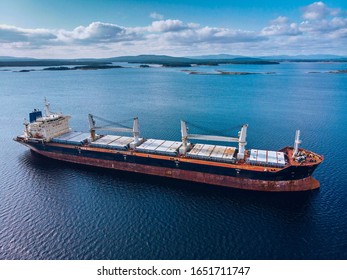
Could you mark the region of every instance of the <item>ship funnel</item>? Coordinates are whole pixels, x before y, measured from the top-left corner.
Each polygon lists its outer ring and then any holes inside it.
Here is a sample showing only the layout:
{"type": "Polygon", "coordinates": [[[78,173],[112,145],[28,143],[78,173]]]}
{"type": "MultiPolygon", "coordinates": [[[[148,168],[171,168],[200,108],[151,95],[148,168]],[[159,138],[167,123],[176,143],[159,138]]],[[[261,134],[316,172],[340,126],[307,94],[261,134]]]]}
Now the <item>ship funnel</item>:
{"type": "Polygon", "coordinates": [[[299,144],[301,144],[302,141],[300,139],[300,130],[296,130],[295,140],[294,143],[294,147],[293,158],[298,154],[299,144]]]}

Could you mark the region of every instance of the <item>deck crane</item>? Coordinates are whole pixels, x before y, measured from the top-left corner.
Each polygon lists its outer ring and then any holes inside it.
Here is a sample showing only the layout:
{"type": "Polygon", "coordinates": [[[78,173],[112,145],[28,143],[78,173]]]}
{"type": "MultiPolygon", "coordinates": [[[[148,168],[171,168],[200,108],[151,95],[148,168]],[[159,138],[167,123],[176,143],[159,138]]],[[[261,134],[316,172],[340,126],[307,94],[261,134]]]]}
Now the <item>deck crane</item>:
{"type": "Polygon", "coordinates": [[[247,143],[246,141],[247,131],[248,124],[243,125],[240,130],[237,138],[235,137],[219,136],[210,135],[194,134],[188,134],[188,130],[186,121],[181,120],[182,147],[179,150],[180,154],[185,155],[188,150],[189,150],[191,145],[188,141],[190,139],[205,140],[209,141],[232,142],[238,142],[239,146],[237,158],[240,159],[244,159],[245,153],[245,147],[247,143]]]}
{"type": "Polygon", "coordinates": [[[95,116],[89,113],[88,117],[89,121],[90,131],[92,141],[96,141],[96,130],[100,130],[111,131],[117,132],[132,133],[134,140],[130,145],[131,148],[134,148],[143,142],[143,140],[140,136],[139,123],[138,117],[133,118],[133,126],[132,128],[121,125],[122,124],[113,123],[107,120],[95,116]],[[115,124],[119,126],[117,127],[108,125],[104,126],[96,126],[95,118],[98,119],[108,122],[111,124],[115,124]]]}

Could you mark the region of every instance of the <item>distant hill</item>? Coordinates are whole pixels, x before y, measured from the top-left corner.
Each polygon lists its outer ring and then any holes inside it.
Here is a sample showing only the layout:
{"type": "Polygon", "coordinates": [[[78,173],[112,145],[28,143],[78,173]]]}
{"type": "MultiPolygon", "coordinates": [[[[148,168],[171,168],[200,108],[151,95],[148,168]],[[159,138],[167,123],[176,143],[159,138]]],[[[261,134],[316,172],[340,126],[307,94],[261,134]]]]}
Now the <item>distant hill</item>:
{"type": "Polygon", "coordinates": [[[169,67],[172,66],[188,67],[194,64],[197,65],[208,65],[231,64],[271,64],[286,61],[300,62],[335,61],[340,61],[347,62],[347,57],[336,55],[325,54],[303,55],[294,55],[296,56],[282,55],[251,57],[228,54],[218,54],[216,55],[207,55],[183,57],[178,57],[163,55],[148,55],[124,56],[105,58],[89,58],[67,59],[42,59],[23,57],[0,56],[0,67],[7,66],[50,66],[73,65],[86,65],[107,64],[121,62],[144,64],[157,64],[169,67]]]}
{"type": "Polygon", "coordinates": [[[153,64],[160,64],[164,66],[173,66],[185,67],[193,65],[191,64],[202,65],[208,65],[231,64],[271,64],[273,62],[258,58],[244,57],[238,56],[238,57],[226,55],[208,56],[198,57],[194,58],[190,57],[175,57],[163,55],[139,55],[137,56],[128,56],[108,58],[107,60],[114,62],[126,62],[130,63],[153,64]]]}
{"type": "Polygon", "coordinates": [[[0,57],[0,67],[22,67],[39,66],[37,67],[44,66],[52,66],[75,65],[100,65],[111,64],[111,62],[103,60],[95,59],[90,60],[82,59],[81,60],[77,59],[41,59],[29,58],[7,57],[0,57]]]}
{"type": "Polygon", "coordinates": [[[124,56],[107,58],[107,60],[109,60],[117,62],[132,62],[141,61],[145,62],[149,61],[166,62],[173,62],[190,61],[190,59],[189,58],[181,57],[176,57],[164,55],[139,55],[135,56],[124,56]]]}
{"type": "Polygon", "coordinates": [[[223,54],[219,54],[215,55],[209,55],[193,56],[188,56],[188,58],[197,59],[206,59],[211,60],[209,59],[215,60],[224,59],[228,59],[243,58],[244,56],[237,55],[223,54]]]}
{"type": "Polygon", "coordinates": [[[51,66],[74,65],[88,65],[107,64],[119,62],[123,62],[143,64],[158,64],[167,67],[189,67],[192,65],[207,65],[232,64],[271,64],[276,63],[261,58],[239,57],[225,55],[223,56],[229,58],[208,58],[202,59],[182,57],[175,57],[163,55],[139,55],[137,56],[127,56],[115,57],[100,59],[89,58],[73,59],[36,59],[24,58],[26,59],[6,57],[2,60],[0,57],[0,67],[23,66],[51,66]]]}
{"type": "Polygon", "coordinates": [[[335,55],[325,54],[316,54],[312,55],[299,55],[291,56],[287,55],[267,56],[262,56],[258,58],[265,59],[274,60],[278,60],[299,61],[297,60],[307,61],[318,60],[316,61],[336,60],[346,60],[347,58],[347,57],[335,55]]]}
{"type": "Polygon", "coordinates": [[[108,58],[107,60],[114,62],[126,62],[130,63],[149,64],[160,64],[166,66],[178,66],[187,67],[191,65],[192,64],[197,63],[200,61],[188,58],[182,57],[175,57],[163,55],[140,55],[136,56],[125,56],[108,58]]]}
{"type": "Polygon", "coordinates": [[[21,57],[4,56],[3,56],[0,56],[0,61],[21,61],[36,60],[35,58],[21,57]]]}
{"type": "Polygon", "coordinates": [[[287,61],[296,60],[320,60],[324,61],[329,60],[346,60],[347,56],[343,56],[327,54],[302,55],[296,55],[292,56],[288,55],[280,55],[264,56],[250,57],[237,55],[225,54],[218,54],[216,55],[209,55],[193,56],[189,56],[189,58],[196,59],[220,60],[231,59],[239,61],[246,60],[251,60],[251,61],[256,59],[267,60],[289,60],[287,61]]]}

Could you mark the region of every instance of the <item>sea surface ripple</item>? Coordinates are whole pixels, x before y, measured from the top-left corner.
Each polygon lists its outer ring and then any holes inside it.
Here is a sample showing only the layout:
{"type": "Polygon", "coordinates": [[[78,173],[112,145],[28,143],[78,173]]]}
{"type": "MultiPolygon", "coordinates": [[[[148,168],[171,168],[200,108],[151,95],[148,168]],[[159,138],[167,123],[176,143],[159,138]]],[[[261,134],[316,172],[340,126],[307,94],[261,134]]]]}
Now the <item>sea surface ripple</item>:
{"type": "Polygon", "coordinates": [[[35,71],[27,73],[0,71],[1,136],[0,141],[0,259],[347,259],[347,170],[346,166],[347,120],[347,75],[326,73],[332,70],[346,69],[347,65],[342,63],[283,63],[278,65],[227,65],[192,68],[198,71],[243,71],[275,74],[243,75],[190,75],[178,68],[130,68],[90,71],[35,71]],[[42,108],[43,98],[48,97],[53,109],[72,116],[71,127],[75,130],[88,131],[87,113],[91,113],[115,121],[139,117],[142,136],[149,138],[180,140],[180,119],[234,136],[242,124],[249,123],[247,147],[276,150],[293,144],[295,129],[301,129],[303,147],[324,155],[325,160],[313,175],[321,184],[320,190],[298,193],[266,193],[238,190],[98,169],[53,161],[33,155],[24,147],[13,141],[13,137],[22,133],[24,119],[33,108],[42,108]]]}

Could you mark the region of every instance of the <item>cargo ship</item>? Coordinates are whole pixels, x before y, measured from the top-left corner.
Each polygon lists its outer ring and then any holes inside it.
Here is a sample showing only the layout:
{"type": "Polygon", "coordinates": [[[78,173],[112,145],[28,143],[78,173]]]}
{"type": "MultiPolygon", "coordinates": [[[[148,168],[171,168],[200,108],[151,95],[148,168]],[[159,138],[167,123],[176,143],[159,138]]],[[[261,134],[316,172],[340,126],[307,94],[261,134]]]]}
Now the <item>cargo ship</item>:
{"type": "Polygon", "coordinates": [[[28,147],[33,152],[52,159],[79,164],[130,172],[164,177],[213,185],[249,190],[278,192],[305,191],[319,188],[319,182],[312,177],[313,172],[323,160],[323,156],[298,147],[301,143],[299,129],[296,133],[293,147],[288,146],[277,151],[254,149],[246,149],[247,124],[242,126],[237,137],[203,134],[192,134],[188,132],[187,122],[181,120],[181,132],[182,138],[178,141],[141,138],[138,118],[132,119],[132,127],[110,122],[96,116],[89,114],[89,132],[73,131],[69,126],[70,116],[51,112],[50,105],[45,99],[44,115],[41,110],[35,109],[29,115],[29,120],[24,120],[24,134],[17,136],[14,140],[28,147]],[[191,143],[195,140],[214,141],[210,144],[191,143]],[[106,122],[106,125],[96,125],[96,120],[106,122]],[[224,145],[214,145],[219,142],[228,143],[224,145]],[[107,132],[110,134],[101,134],[100,131],[107,132]],[[237,143],[233,147],[230,143],[237,143]]]}

